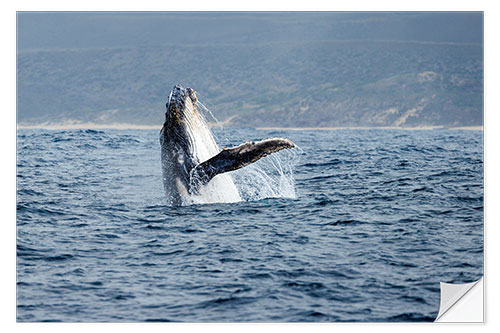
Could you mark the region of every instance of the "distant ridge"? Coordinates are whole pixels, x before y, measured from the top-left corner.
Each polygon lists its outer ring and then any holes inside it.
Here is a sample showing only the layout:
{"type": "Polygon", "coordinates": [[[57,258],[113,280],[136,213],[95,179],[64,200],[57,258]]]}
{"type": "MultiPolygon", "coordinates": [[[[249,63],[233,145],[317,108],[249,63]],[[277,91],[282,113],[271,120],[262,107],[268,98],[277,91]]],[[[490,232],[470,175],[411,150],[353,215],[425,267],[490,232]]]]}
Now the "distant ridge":
{"type": "Polygon", "coordinates": [[[483,58],[481,13],[280,13],[275,14],[201,13],[118,14],[40,15],[25,13],[19,15],[17,87],[18,95],[18,123],[37,124],[70,121],[100,124],[133,124],[139,126],[155,126],[163,123],[167,96],[172,86],[179,83],[196,89],[200,100],[209,107],[218,119],[232,119],[223,126],[247,127],[442,127],[483,126],[483,58]]]}

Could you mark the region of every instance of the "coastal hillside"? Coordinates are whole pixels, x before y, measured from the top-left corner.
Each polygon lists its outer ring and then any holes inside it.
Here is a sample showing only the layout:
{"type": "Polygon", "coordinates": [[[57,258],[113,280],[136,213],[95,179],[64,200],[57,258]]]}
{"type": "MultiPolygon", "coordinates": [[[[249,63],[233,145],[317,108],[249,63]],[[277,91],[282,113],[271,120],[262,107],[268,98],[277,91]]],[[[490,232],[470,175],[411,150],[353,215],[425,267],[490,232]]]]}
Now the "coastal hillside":
{"type": "MultiPolygon", "coordinates": [[[[457,39],[452,31],[432,34],[432,17],[407,16],[405,20],[388,14],[348,16],[324,15],[280,15],[265,14],[257,21],[254,16],[225,16],[220,20],[209,20],[201,14],[200,20],[212,34],[198,36],[186,23],[193,15],[141,17],[135,31],[124,34],[120,27],[132,29],[121,16],[101,17],[90,22],[87,16],[76,17],[73,23],[62,21],[74,30],[40,29],[61,18],[57,17],[45,22],[38,16],[18,16],[17,116],[19,125],[27,125],[68,122],[89,122],[99,124],[127,123],[141,125],[161,125],[169,92],[175,84],[193,87],[198,93],[199,98],[225,126],[264,127],[320,127],[377,126],[413,127],[424,126],[481,126],[483,117],[483,54],[482,35],[466,34],[457,39]],[[395,36],[387,26],[411,25],[424,27],[417,36],[395,36]],[[82,32],[87,25],[102,31],[102,37],[94,39],[82,32]],[[161,22],[180,23],[187,31],[182,39],[182,31],[172,32],[173,26],[162,27],[161,22]],[[303,26],[297,29],[296,20],[302,20],[303,26]],[[169,31],[175,38],[165,38],[169,31]],[[165,29],[162,35],[157,29],[165,29]],[[157,34],[147,35],[154,30],[157,34]]],[[[460,16],[465,23],[471,20],[460,16]]]]}

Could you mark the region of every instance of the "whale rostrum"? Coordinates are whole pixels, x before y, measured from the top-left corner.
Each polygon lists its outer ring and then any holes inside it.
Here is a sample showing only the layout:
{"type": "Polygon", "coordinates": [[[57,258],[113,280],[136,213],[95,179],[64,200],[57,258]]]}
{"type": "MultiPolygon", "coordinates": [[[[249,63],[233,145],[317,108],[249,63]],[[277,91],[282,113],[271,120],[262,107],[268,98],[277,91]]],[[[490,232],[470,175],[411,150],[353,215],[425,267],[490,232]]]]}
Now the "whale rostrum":
{"type": "Polygon", "coordinates": [[[162,167],[164,188],[172,204],[179,204],[188,203],[197,196],[198,201],[203,203],[216,202],[233,202],[241,200],[237,189],[231,177],[227,172],[236,170],[246,166],[274,152],[295,147],[292,141],[282,138],[270,138],[256,142],[248,141],[236,147],[219,149],[204,118],[199,113],[196,106],[197,98],[194,90],[177,85],[173,89],[166,104],[167,108],[165,119],[160,135],[162,167]]]}

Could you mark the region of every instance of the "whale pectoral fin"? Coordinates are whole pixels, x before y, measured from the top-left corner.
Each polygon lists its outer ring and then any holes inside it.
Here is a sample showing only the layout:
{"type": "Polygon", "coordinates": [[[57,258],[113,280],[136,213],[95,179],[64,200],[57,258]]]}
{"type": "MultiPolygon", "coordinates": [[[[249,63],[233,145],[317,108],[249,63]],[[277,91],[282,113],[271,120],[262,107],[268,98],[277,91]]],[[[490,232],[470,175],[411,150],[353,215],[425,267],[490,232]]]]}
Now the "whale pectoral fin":
{"type": "Polygon", "coordinates": [[[255,162],[261,158],[270,154],[281,150],[295,147],[295,145],[291,140],[280,138],[271,138],[256,142],[247,142],[234,148],[225,148],[218,154],[208,160],[197,165],[191,172],[192,183],[198,186],[206,184],[214,177],[218,174],[236,170],[255,162]]]}

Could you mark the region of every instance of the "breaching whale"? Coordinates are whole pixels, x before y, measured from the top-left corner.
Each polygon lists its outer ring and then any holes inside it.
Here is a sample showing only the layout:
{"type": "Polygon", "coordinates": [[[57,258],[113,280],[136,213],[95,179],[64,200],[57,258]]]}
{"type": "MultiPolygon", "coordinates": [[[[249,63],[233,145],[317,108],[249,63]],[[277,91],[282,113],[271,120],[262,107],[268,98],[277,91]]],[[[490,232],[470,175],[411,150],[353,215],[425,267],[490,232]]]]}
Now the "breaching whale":
{"type": "Polygon", "coordinates": [[[295,147],[294,143],[288,139],[278,138],[271,138],[256,142],[249,141],[236,147],[220,149],[214,139],[204,119],[198,111],[196,104],[197,98],[194,90],[177,85],[172,90],[166,104],[165,122],[160,132],[161,156],[163,180],[164,187],[170,204],[178,205],[194,203],[233,202],[241,201],[241,198],[231,176],[227,172],[236,170],[254,162],[269,154],[280,150],[295,147]]]}

